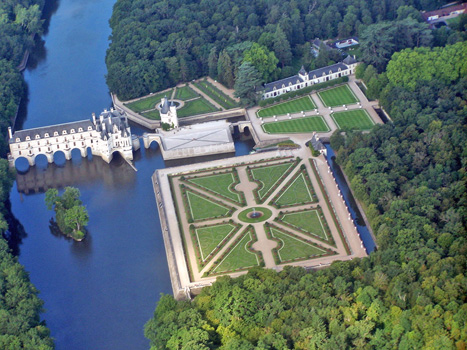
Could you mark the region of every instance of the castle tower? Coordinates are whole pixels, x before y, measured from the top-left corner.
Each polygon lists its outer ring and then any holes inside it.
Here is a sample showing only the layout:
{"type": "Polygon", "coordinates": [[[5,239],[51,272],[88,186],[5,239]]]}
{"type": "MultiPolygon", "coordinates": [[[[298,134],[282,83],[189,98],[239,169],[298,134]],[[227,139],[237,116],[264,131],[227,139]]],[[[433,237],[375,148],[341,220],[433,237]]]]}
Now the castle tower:
{"type": "Polygon", "coordinates": [[[170,125],[170,128],[178,128],[179,126],[177,115],[176,107],[173,103],[168,101],[167,97],[164,97],[161,101],[161,111],[160,109],[161,122],[170,125]]]}

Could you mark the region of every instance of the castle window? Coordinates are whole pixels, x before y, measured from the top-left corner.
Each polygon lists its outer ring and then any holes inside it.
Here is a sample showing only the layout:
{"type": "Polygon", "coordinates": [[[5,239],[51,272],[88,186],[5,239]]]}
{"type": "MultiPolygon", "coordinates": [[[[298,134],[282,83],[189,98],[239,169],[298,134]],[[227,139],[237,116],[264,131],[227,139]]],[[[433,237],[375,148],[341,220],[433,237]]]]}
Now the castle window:
{"type": "Polygon", "coordinates": [[[64,129],[62,132],[63,135],[66,135],[67,133],[66,129],[65,131],[64,129]]]}
{"type": "Polygon", "coordinates": [[[338,70],[340,73],[341,69],[341,68],[339,68],[338,70]]]}
{"type": "Polygon", "coordinates": [[[326,74],[327,73],[323,72],[322,76],[325,76],[326,74]]]}
{"type": "Polygon", "coordinates": [[[316,75],[314,75],[313,78],[316,79],[316,75]]]}
{"type": "Polygon", "coordinates": [[[40,138],[41,137],[37,134],[36,133],[35,138],[36,140],[40,138]]]}
{"type": "Polygon", "coordinates": [[[59,135],[57,131],[55,131],[54,134],[54,136],[58,136],[59,135]]]}
{"type": "Polygon", "coordinates": [[[71,129],[70,131],[72,134],[75,133],[75,129],[71,129]]]}
{"type": "Polygon", "coordinates": [[[329,74],[332,74],[332,71],[330,69],[329,74]]]}
{"type": "Polygon", "coordinates": [[[91,131],[92,129],[92,127],[90,126],[88,126],[88,130],[91,131]]]}
{"type": "Polygon", "coordinates": [[[20,138],[16,138],[16,142],[20,142],[21,141],[20,138]]]}
{"type": "Polygon", "coordinates": [[[45,132],[44,137],[49,137],[49,135],[50,134],[46,133],[45,132]]]}
{"type": "Polygon", "coordinates": [[[29,141],[30,140],[30,136],[26,136],[26,140],[29,141]]]}
{"type": "Polygon", "coordinates": [[[83,130],[80,126],[80,128],[78,128],[78,132],[83,132],[83,130]]]}

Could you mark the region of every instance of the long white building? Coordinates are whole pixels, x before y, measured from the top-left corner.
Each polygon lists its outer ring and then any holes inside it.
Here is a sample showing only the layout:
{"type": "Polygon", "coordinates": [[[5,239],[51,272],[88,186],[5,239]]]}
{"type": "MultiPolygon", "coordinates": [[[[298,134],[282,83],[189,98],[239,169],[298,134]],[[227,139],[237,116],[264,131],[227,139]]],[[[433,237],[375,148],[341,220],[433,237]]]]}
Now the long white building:
{"type": "Polygon", "coordinates": [[[298,90],[315,84],[324,82],[353,74],[358,63],[355,58],[349,55],[343,61],[333,65],[306,72],[304,68],[302,67],[298,74],[290,77],[273,82],[264,85],[263,99],[272,98],[289,92],[298,90]]]}

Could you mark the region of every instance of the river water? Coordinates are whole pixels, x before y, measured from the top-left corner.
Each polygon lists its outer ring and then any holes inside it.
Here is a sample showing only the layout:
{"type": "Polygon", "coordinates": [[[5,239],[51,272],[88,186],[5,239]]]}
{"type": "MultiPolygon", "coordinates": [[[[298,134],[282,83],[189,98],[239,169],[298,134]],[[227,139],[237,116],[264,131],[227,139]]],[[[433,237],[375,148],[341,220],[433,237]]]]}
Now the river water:
{"type": "MultiPolygon", "coordinates": [[[[67,162],[61,157],[56,158],[57,164],[47,165],[46,159],[39,159],[37,166],[18,176],[10,195],[13,216],[20,222],[15,238],[20,262],[24,265],[45,303],[43,316],[55,339],[57,350],[92,349],[148,349],[149,345],[143,334],[143,326],[152,315],[160,293],[172,293],[163,241],[150,177],[155,169],[166,167],[158,148],[144,149],[135,154],[136,173],[120,158],[108,165],[98,158],[90,159],[77,157],[67,162]],[[53,234],[48,225],[53,213],[45,208],[43,189],[44,185],[62,188],[69,185],[79,188],[90,215],[89,234],[85,241],[77,243],[53,234]]],[[[48,31],[44,37],[45,45],[32,59],[24,74],[29,90],[28,99],[16,124],[17,129],[30,128],[85,119],[111,106],[111,101],[105,81],[105,53],[111,32],[108,23],[115,0],[61,0],[55,3],[49,2],[47,10],[51,16],[48,31]]],[[[247,154],[251,148],[251,142],[236,142],[236,155],[247,154]]],[[[144,130],[132,126],[132,133],[142,134],[144,130]]]]}

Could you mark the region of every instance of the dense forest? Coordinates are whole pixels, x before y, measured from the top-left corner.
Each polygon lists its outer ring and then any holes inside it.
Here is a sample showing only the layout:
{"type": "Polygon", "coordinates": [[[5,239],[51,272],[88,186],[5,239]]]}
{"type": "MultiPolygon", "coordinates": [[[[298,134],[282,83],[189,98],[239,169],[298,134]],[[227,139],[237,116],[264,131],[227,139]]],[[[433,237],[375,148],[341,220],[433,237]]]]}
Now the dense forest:
{"type": "MultiPolygon", "coordinates": [[[[5,218],[9,210],[8,205],[9,193],[13,183],[14,175],[9,168],[8,161],[1,157],[0,162],[0,306],[0,349],[31,349],[46,350],[53,349],[53,342],[46,326],[39,320],[43,302],[37,296],[38,292],[30,282],[28,274],[11,253],[6,240],[10,235],[8,223],[5,218]]],[[[44,0],[1,0],[0,6],[0,156],[5,157],[7,150],[7,130],[16,114],[19,103],[24,94],[25,87],[22,75],[17,67],[21,64],[26,50],[32,49],[34,44],[34,34],[41,34],[43,22],[41,17],[44,0]]]]}
{"type": "MultiPolygon", "coordinates": [[[[137,97],[209,74],[229,87],[233,87],[242,63],[249,62],[256,68],[265,82],[296,74],[302,64],[308,69],[325,66],[343,58],[324,51],[316,60],[310,52],[311,41],[316,38],[327,39],[357,35],[361,36],[365,59],[381,72],[393,53],[407,47],[432,45],[431,32],[421,18],[419,9],[432,10],[446,2],[438,0],[345,0],[336,2],[327,0],[295,0],[289,1],[267,0],[170,0],[147,1],[143,0],[117,0],[110,23],[112,30],[111,42],[106,59],[108,71],[107,82],[110,90],[124,100],[137,97]]],[[[452,36],[449,41],[457,41],[452,36]]]]}
{"type": "Polygon", "coordinates": [[[286,268],[280,273],[258,268],[239,278],[221,277],[210,287],[206,288],[192,301],[177,302],[170,296],[164,295],[159,302],[153,318],[146,324],[145,333],[151,342],[152,349],[348,349],[467,349],[467,281],[466,274],[467,252],[466,230],[467,208],[466,175],[467,163],[467,67],[466,16],[460,18],[458,30],[439,29],[432,31],[422,26],[415,36],[411,29],[420,26],[408,17],[398,18],[394,14],[402,11],[394,10],[392,17],[378,17],[391,20],[370,24],[362,34],[363,39],[373,36],[376,51],[386,44],[381,56],[372,55],[368,47],[362,47],[363,64],[358,67],[357,76],[365,81],[370,97],[377,98],[392,118],[392,123],[376,126],[368,135],[348,130],[344,135],[337,133],[331,139],[331,145],[337,152],[337,160],[348,177],[355,194],[363,206],[377,239],[378,249],[367,258],[333,263],[330,268],[309,272],[299,268],[286,268]],[[393,37],[378,44],[372,32],[393,37]]]}

